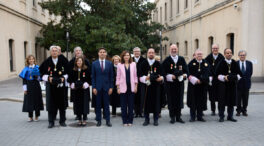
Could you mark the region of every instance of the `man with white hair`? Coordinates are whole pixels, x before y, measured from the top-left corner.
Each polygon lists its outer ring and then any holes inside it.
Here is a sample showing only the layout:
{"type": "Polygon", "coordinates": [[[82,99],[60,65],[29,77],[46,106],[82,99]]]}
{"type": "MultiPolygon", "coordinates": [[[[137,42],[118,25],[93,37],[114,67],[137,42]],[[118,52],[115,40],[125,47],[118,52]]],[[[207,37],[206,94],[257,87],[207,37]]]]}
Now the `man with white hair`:
{"type": "Polygon", "coordinates": [[[243,115],[244,116],[248,116],[247,112],[248,100],[249,95],[249,91],[251,87],[251,78],[253,71],[253,66],[251,61],[245,59],[247,54],[245,50],[240,50],[238,54],[239,58],[239,62],[238,60],[237,63],[240,69],[240,74],[242,78],[238,81],[237,92],[238,92],[237,99],[237,110],[236,108],[237,114],[235,115],[240,116],[241,111],[243,115]]]}
{"type": "Polygon", "coordinates": [[[188,85],[187,98],[187,105],[190,109],[190,122],[194,122],[197,118],[198,121],[205,122],[203,118],[203,110],[206,109],[207,101],[207,88],[209,81],[209,76],[210,72],[209,70],[209,66],[206,60],[203,59],[203,54],[201,50],[197,49],[195,52],[195,58],[191,61],[189,62],[188,67],[189,71],[189,75],[188,79],[189,79],[188,85]]]}
{"type": "Polygon", "coordinates": [[[181,123],[185,123],[181,118],[181,110],[183,107],[184,86],[184,80],[186,80],[188,75],[188,68],[185,60],[184,57],[178,55],[178,47],[174,44],[173,43],[170,47],[170,56],[169,56],[164,60],[162,65],[163,71],[163,75],[164,77],[167,90],[168,106],[170,118],[171,118],[170,123],[173,124],[177,121],[177,122],[181,123]]]}
{"type": "MultiPolygon", "coordinates": [[[[139,80],[138,83],[138,91],[135,95],[135,109],[134,107],[135,113],[135,118],[139,117],[143,117],[142,112],[143,114],[143,109],[144,97],[141,96],[141,86],[142,84],[139,80]]],[[[140,65],[146,60],[145,58],[141,56],[141,49],[139,47],[135,47],[133,50],[134,58],[133,56],[133,61],[136,62],[137,70],[137,74],[139,77],[139,73],[140,65]]]]}
{"type": "Polygon", "coordinates": [[[213,44],[212,47],[212,53],[209,54],[205,59],[208,63],[210,67],[210,74],[211,72],[210,78],[211,82],[208,87],[209,97],[211,107],[211,111],[212,111],[211,115],[214,116],[216,115],[216,102],[218,98],[216,97],[219,95],[217,90],[218,88],[219,80],[217,78],[216,73],[215,75],[216,68],[220,61],[224,59],[224,56],[220,53],[219,52],[219,45],[217,44],[213,44]]]}
{"type": "Polygon", "coordinates": [[[83,54],[83,52],[81,47],[78,46],[74,48],[74,56],[70,61],[68,65],[68,69],[71,70],[73,69],[74,65],[75,59],[79,57],[83,57],[85,60],[85,65],[87,65],[87,66],[90,70],[90,64],[88,60],[87,60],[83,54]]]}
{"type": "Polygon", "coordinates": [[[66,122],[66,116],[65,118],[66,113],[67,103],[67,99],[65,95],[65,81],[67,80],[68,76],[66,71],[67,69],[67,65],[62,58],[58,57],[59,55],[59,51],[57,47],[58,46],[51,46],[50,49],[51,56],[46,59],[41,65],[40,67],[40,71],[42,78],[42,80],[46,82],[46,108],[48,112],[48,118],[49,124],[48,128],[50,128],[54,127],[55,116],[58,110],[59,110],[60,114],[60,120],[59,122],[62,127],[66,126],[65,120],[66,122]]]}

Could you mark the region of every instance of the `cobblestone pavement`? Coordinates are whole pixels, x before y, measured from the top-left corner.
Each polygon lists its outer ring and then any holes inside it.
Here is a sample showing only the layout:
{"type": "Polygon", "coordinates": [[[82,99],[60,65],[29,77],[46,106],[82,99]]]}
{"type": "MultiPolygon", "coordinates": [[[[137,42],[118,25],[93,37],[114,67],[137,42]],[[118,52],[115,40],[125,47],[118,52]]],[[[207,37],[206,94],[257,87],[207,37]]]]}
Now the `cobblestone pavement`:
{"type": "Polygon", "coordinates": [[[205,111],[205,118],[208,122],[196,122],[192,123],[188,122],[189,118],[189,110],[185,105],[182,118],[187,122],[184,124],[177,123],[173,125],[169,123],[168,109],[164,109],[162,112],[162,117],[159,121],[159,126],[157,127],[152,125],[153,121],[149,126],[145,127],[142,126],[144,119],[134,119],[134,125],[131,127],[122,127],[121,117],[110,118],[114,127],[106,127],[103,120],[103,126],[99,128],[95,126],[95,116],[93,112],[89,114],[89,126],[81,128],[72,126],[75,122],[73,113],[71,109],[67,109],[67,122],[68,126],[64,128],[59,126],[58,121],[56,121],[56,127],[52,129],[48,129],[47,112],[42,110],[40,120],[39,122],[27,122],[27,113],[22,113],[22,103],[20,102],[0,101],[0,146],[71,146],[104,145],[108,146],[115,145],[119,146],[130,145],[153,145],[180,145],[204,145],[208,146],[219,145],[228,145],[232,146],[237,145],[242,146],[244,145],[259,146],[263,145],[264,141],[264,110],[262,110],[264,101],[263,94],[258,95],[251,95],[250,97],[248,111],[249,117],[235,117],[239,121],[235,123],[227,121],[219,124],[217,116],[211,116],[209,111],[205,111]]]}

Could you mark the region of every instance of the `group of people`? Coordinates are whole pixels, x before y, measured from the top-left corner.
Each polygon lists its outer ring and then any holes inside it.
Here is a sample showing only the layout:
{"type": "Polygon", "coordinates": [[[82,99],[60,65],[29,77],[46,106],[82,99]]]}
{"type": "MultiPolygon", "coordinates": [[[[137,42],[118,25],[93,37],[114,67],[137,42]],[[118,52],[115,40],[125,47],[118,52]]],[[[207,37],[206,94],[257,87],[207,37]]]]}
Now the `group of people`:
{"type": "Polygon", "coordinates": [[[188,80],[187,95],[187,105],[190,109],[190,122],[199,121],[205,122],[203,111],[207,110],[207,96],[208,94],[211,105],[212,116],[216,115],[216,101],[218,105],[219,122],[224,122],[225,113],[225,107],[227,107],[227,120],[234,122],[238,121],[233,116],[234,106],[237,106],[237,117],[241,114],[247,116],[247,109],[249,92],[251,85],[251,78],[253,70],[252,63],[246,59],[246,51],[242,50],[238,53],[239,58],[238,62],[232,59],[233,53],[231,49],[225,49],[223,56],[219,51],[219,45],[216,44],[212,45],[212,53],[203,59],[203,52],[199,49],[196,50],[191,61],[187,64],[184,57],[178,55],[178,48],[174,43],[170,47],[170,54],[166,59],[161,62],[155,54],[155,50],[152,47],[147,50],[146,58],[142,57],[140,48],[137,47],[133,49],[133,58],[129,51],[123,51],[120,56],[117,55],[113,56],[112,61],[107,60],[107,50],[103,47],[98,49],[98,59],[90,63],[84,56],[81,48],[77,46],[74,50],[75,55],[70,62],[61,53],[61,48],[58,46],[50,46],[50,57],[45,60],[40,66],[37,65],[35,57],[30,54],[26,59],[26,66],[19,75],[23,80],[24,97],[23,112],[28,112],[29,116],[29,121],[37,121],[40,114],[40,110],[44,109],[39,81],[44,81],[46,88],[46,109],[48,113],[49,128],[54,127],[54,122],[59,110],[60,118],[59,122],[62,127],[66,126],[66,109],[68,106],[68,88],[70,88],[70,101],[73,102],[73,110],[79,126],[85,126],[87,123],[87,116],[90,111],[90,100],[95,110],[97,126],[101,126],[102,116],[106,121],[106,126],[111,127],[109,106],[112,105],[112,115],[116,117],[116,108],[120,106],[121,110],[122,122],[124,126],[132,126],[134,118],[141,117],[146,118],[142,126],[146,126],[150,124],[150,114],[153,113],[153,126],[159,126],[158,120],[161,116],[161,109],[167,104],[169,109],[170,123],[173,124],[176,122],[185,123],[181,116],[181,111],[184,107],[184,82],[188,80]],[[35,119],[33,119],[33,111],[35,111],[35,119]],[[93,92],[90,95],[90,86],[93,92]]]}

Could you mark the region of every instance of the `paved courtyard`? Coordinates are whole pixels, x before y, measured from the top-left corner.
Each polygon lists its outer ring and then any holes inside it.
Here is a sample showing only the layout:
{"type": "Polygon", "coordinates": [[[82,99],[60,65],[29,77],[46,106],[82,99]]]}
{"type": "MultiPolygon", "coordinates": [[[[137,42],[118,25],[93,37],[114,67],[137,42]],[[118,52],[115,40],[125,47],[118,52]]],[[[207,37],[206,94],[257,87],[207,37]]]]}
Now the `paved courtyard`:
{"type": "Polygon", "coordinates": [[[105,126],[105,121],[103,121],[103,126],[99,128],[95,126],[96,121],[94,120],[95,116],[92,110],[88,117],[89,125],[83,128],[75,127],[74,115],[71,109],[67,109],[67,122],[68,126],[64,128],[59,126],[58,121],[56,121],[56,127],[52,129],[48,129],[47,112],[42,110],[40,120],[39,122],[27,122],[27,113],[22,113],[22,103],[15,100],[6,100],[7,97],[21,98],[23,94],[21,89],[17,89],[16,91],[11,90],[13,86],[12,84],[6,85],[5,91],[1,81],[0,86],[0,113],[0,146],[72,146],[103,145],[108,146],[115,145],[119,146],[130,145],[142,146],[147,145],[169,145],[181,145],[204,145],[208,146],[219,145],[228,145],[232,146],[237,145],[241,146],[245,145],[256,146],[261,146],[264,142],[264,112],[263,108],[264,100],[264,95],[262,92],[258,93],[251,93],[249,101],[248,113],[249,117],[235,117],[239,121],[235,123],[227,121],[219,124],[217,116],[211,116],[209,111],[205,112],[206,123],[196,122],[192,123],[188,122],[189,118],[189,110],[186,105],[182,113],[183,119],[187,122],[184,124],[177,123],[173,125],[169,123],[168,109],[164,109],[162,112],[162,117],[159,121],[159,126],[157,127],[153,126],[153,121],[149,126],[145,127],[142,126],[144,119],[140,118],[134,119],[134,125],[131,127],[122,127],[121,117],[110,118],[114,127],[109,128],[105,126]]]}

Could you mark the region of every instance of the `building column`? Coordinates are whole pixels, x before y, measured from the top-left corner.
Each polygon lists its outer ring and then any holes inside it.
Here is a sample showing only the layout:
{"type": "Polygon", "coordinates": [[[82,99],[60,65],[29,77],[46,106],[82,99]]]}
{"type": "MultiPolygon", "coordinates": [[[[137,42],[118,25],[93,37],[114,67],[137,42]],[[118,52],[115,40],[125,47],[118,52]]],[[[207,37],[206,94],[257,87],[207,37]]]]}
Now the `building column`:
{"type": "Polygon", "coordinates": [[[241,9],[242,13],[242,19],[241,23],[242,27],[242,48],[238,48],[239,50],[242,49],[247,51],[247,59],[253,62],[253,66],[254,70],[253,75],[254,79],[252,80],[264,81],[264,51],[264,1],[262,0],[257,0],[251,1],[253,0],[243,0],[242,3],[241,9]]]}

